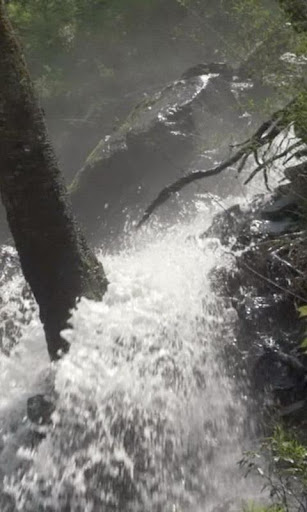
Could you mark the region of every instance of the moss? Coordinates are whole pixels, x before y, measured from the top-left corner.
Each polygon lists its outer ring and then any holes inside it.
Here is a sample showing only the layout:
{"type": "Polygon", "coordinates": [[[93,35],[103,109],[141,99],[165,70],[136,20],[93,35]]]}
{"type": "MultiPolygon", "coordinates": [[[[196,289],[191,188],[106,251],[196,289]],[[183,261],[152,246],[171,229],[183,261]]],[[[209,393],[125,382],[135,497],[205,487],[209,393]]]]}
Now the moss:
{"type": "Polygon", "coordinates": [[[32,290],[40,309],[40,317],[45,329],[50,356],[56,359],[59,350],[64,351],[68,348],[67,343],[61,338],[60,333],[65,326],[78,297],[83,296],[97,300],[101,299],[107,288],[107,282],[102,266],[90,250],[72,214],[69,198],[53,150],[49,141],[41,109],[36,99],[35,92],[19,47],[10,24],[7,20],[3,2],[0,3],[0,75],[7,79],[1,82],[2,105],[0,124],[0,152],[2,156],[2,164],[0,170],[0,188],[10,227],[19,256],[24,275],[32,290]]]}

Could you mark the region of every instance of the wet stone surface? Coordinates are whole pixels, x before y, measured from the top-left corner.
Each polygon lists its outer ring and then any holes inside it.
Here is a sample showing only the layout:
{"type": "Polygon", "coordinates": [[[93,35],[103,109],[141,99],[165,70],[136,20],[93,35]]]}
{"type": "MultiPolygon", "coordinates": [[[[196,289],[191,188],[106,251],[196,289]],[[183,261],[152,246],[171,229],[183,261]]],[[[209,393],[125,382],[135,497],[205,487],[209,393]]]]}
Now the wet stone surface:
{"type": "Polygon", "coordinates": [[[30,421],[35,424],[41,425],[45,425],[51,423],[51,416],[55,409],[55,405],[50,398],[48,399],[45,395],[38,394],[28,399],[27,404],[27,414],[30,421]]]}
{"type": "Polygon", "coordinates": [[[250,396],[255,397],[258,407],[262,408],[264,401],[263,393],[273,395],[282,408],[290,406],[298,400],[302,400],[307,394],[306,378],[307,372],[299,348],[300,329],[290,284],[296,277],[295,269],[276,253],[276,243],[281,235],[294,233],[298,225],[290,219],[288,209],[289,201],[272,200],[268,203],[264,198],[259,197],[248,211],[244,211],[237,205],[215,217],[211,227],[203,236],[219,236],[221,241],[233,255],[233,269],[217,268],[212,272],[212,284],[216,291],[229,299],[237,314],[236,345],[226,348],[226,355],[229,365],[239,377],[238,387],[241,381],[242,390],[250,386],[250,396]],[[271,220],[267,220],[267,211],[274,212],[271,220]]]}

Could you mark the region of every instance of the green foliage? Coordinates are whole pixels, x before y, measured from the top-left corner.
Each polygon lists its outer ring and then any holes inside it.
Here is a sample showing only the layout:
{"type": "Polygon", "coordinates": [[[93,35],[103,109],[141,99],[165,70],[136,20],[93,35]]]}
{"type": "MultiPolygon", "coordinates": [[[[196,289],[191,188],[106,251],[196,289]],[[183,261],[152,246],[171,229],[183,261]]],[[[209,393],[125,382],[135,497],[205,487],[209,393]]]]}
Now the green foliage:
{"type": "Polygon", "coordinates": [[[273,436],[267,440],[264,446],[270,450],[270,452],[274,458],[274,462],[278,468],[280,473],[289,475],[293,475],[300,479],[300,480],[303,485],[304,489],[307,489],[307,447],[291,434],[287,432],[281,427],[276,427],[273,436]]]}
{"type": "Polygon", "coordinates": [[[299,307],[297,311],[299,312],[299,317],[302,318],[306,318],[307,316],[307,305],[305,305],[300,307],[299,307]]]}
{"type": "MultiPolygon", "coordinates": [[[[8,5],[10,15],[14,23],[18,28],[25,42],[30,58],[38,65],[37,56],[45,56],[49,62],[42,62],[49,65],[56,52],[69,53],[80,44],[87,44],[93,40],[97,43],[124,40],[142,28],[150,27],[157,19],[157,15],[174,12],[176,4],[188,13],[191,12],[194,20],[189,38],[204,38],[208,30],[215,34],[217,47],[222,41],[225,54],[232,55],[232,60],[240,61],[261,42],[269,40],[272,34],[278,34],[274,44],[280,44],[281,32],[286,32],[289,40],[291,32],[286,26],[283,11],[267,0],[223,0],[202,2],[198,0],[119,0],[11,0],[8,5]]],[[[301,35],[297,44],[303,54],[306,43],[301,35]]],[[[180,34],[180,26],[174,21],[174,34],[180,34]]],[[[272,61],[272,51],[268,57],[272,61]]],[[[269,53],[263,51],[263,56],[269,53]]]]}
{"type": "Polygon", "coordinates": [[[226,60],[241,66],[247,75],[276,91],[274,96],[272,92],[263,100],[250,100],[249,104],[243,105],[249,112],[255,112],[267,116],[296,95],[297,100],[289,114],[289,123],[295,122],[298,136],[306,141],[307,127],[306,64],[307,48],[307,31],[297,31],[293,29],[291,16],[284,8],[281,2],[273,2],[269,0],[220,0],[212,5],[210,1],[205,4],[198,0],[187,0],[183,3],[193,14],[198,16],[205,28],[215,33],[217,42],[223,39],[221,53],[226,60]],[[220,31],[217,27],[223,27],[220,31]]]}
{"type": "Polygon", "coordinates": [[[196,55],[212,53],[217,61],[225,60],[235,67],[244,68],[244,74],[270,88],[265,98],[249,98],[239,106],[243,109],[267,117],[295,95],[298,99],[288,114],[288,123],[295,123],[298,136],[305,140],[307,132],[307,97],[303,66],[285,61],[280,58],[285,53],[292,55],[294,60],[307,56],[307,33],[294,31],[283,9],[274,0],[175,0],[9,0],[8,7],[10,16],[22,39],[27,59],[45,110],[56,120],[54,131],[63,135],[57,138],[64,141],[71,127],[89,126],[94,130],[101,121],[108,131],[125,118],[131,106],[137,102],[137,89],[141,94],[143,82],[160,81],[163,74],[164,47],[176,58],[177,68],[173,65],[178,77],[184,70],[181,66],[181,51],[190,45],[196,55]],[[112,106],[125,92],[131,103],[122,107],[119,116],[111,114],[112,106]]]}
{"type": "Polygon", "coordinates": [[[307,89],[304,88],[296,94],[296,99],[289,111],[288,118],[288,123],[295,123],[295,127],[297,136],[301,138],[305,142],[307,142],[307,89]]]}
{"type": "Polygon", "coordinates": [[[264,41],[262,39],[268,40],[273,32],[274,34],[281,29],[284,19],[282,12],[277,8],[272,9],[272,5],[264,1],[246,0],[232,0],[230,1],[224,0],[224,4],[236,24],[240,27],[240,31],[242,39],[247,51],[252,51],[256,43],[264,41]]]}
{"type": "Polygon", "coordinates": [[[167,22],[170,41],[188,40],[205,48],[209,37],[214,38],[216,47],[219,53],[218,59],[225,59],[237,64],[252,56],[250,69],[251,75],[273,84],[278,88],[285,88],[285,74],[291,75],[291,83],[286,86],[293,91],[293,81],[297,81],[287,66],[282,65],[279,58],[283,50],[298,55],[306,55],[307,37],[305,33],[295,33],[289,25],[283,10],[269,0],[183,0],[12,0],[8,4],[9,13],[23,40],[28,61],[37,83],[40,94],[46,98],[62,96],[66,94],[80,96],[93,80],[100,80],[105,89],[116,78],[116,67],[118,63],[114,57],[112,48],[126,48],[126,55],[131,55],[135,50],[131,45],[131,38],[136,37],[138,33],[150,33],[155,23],[159,32],[159,24],[167,22]],[[189,16],[193,22],[188,33],[183,29],[180,20],[185,16],[189,16]]]}
{"type": "Polygon", "coordinates": [[[307,445],[301,440],[291,431],[286,431],[282,426],[276,426],[272,436],[264,440],[258,452],[247,452],[244,458],[240,461],[240,465],[245,469],[246,475],[251,472],[260,475],[264,481],[263,488],[269,491],[272,502],[272,506],[268,510],[289,512],[290,510],[294,512],[307,512],[307,445]]]}
{"type": "MultiPolygon", "coordinates": [[[[113,54],[119,44],[123,49],[127,46],[126,54],[131,53],[130,42],[131,38],[152,25],[158,11],[161,10],[163,16],[163,0],[93,0],[11,0],[8,5],[8,10],[10,17],[22,40],[31,70],[36,78],[40,91],[46,97],[62,94],[63,89],[69,90],[78,84],[82,85],[81,76],[87,77],[87,86],[89,78],[92,82],[96,79],[104,81],[114,78],[114,65],[118,65],[113,54]],[[112,62],[109,61],[112,54],[112,62]],[[59,82],[63,84],[61,89],[59,82]]],[[[169,0],[169,5],[177,7],[177,0],[169,0]]]]}

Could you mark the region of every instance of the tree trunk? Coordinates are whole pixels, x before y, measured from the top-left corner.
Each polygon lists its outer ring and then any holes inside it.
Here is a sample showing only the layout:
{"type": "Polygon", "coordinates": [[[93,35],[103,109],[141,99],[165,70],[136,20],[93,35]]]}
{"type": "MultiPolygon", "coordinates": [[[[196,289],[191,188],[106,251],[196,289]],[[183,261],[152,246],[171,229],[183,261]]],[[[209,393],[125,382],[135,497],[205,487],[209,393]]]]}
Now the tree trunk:
{"type": "Polygon", "coordinates": [[[67,351],[69,345],[60,337],[60,331],[67,326],[70,310],[75,306],[77,298],[82,296],[100,301],[107,287],[107,281],[102,267],[88,247],[73,217],[66,189],[46,131],[42,111],[38,104],[30,78],[19,46],[5,12],[4,1],[0,0],[0,189],[9,224],[16,245],[24,275],[30,285],[40,309],[40,317],[45,330],[49,353],[52,359],[56,359],[63,352],[67,351]]]}

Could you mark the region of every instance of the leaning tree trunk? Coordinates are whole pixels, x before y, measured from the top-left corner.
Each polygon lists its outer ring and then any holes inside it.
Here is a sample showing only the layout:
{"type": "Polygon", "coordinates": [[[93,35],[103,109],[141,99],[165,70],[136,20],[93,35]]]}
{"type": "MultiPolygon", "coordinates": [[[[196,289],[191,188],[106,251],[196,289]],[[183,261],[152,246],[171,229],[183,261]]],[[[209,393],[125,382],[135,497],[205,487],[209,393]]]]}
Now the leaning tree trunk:
{"type": "Polygon", "coordinates": [[[30,78],[20,49],[6,15],[3,0],[0,0],[0,189],[9,224],[16,245],[24,275],[30,285],[40,309],[40,317],[44,326],[50,357],[55,360],[63,351],[68,350],[68,344],[60,337],[60,332],[66,326],[70,311],[74,307],[78,297],[83,296],[96,300],[101,299],[107,287],[107,281],[102,267],[88,247],[73,217],[65,186],[46,131],[42,111],[38,104],[30,78]]]}

